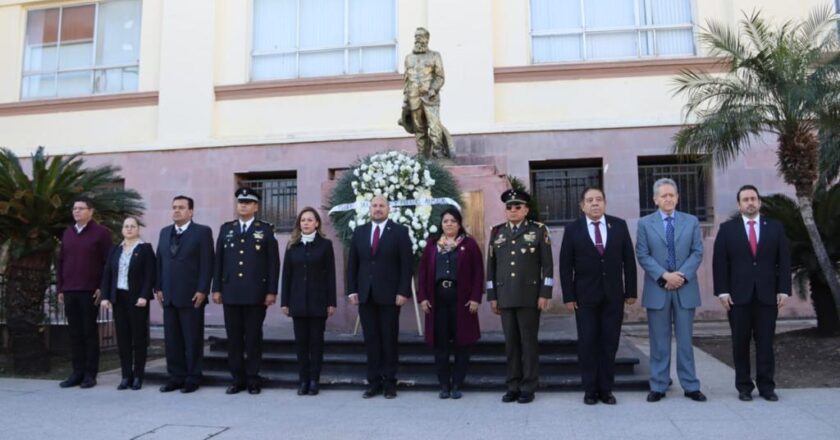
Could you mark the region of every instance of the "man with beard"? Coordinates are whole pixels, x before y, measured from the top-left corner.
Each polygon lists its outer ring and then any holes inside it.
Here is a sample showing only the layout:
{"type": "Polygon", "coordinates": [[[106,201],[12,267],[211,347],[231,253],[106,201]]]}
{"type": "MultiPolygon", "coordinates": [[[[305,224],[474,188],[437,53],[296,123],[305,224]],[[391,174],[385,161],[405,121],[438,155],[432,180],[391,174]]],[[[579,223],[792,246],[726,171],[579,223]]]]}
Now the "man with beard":
{"type": "Polygon", "coordinates": [[[415,134],[418,152],[427,158],[451,158],[452,139],[450,135],[440,120],[440,90],[444,84],[445,79],[441,55],[437,52],[428,49],[429,31],[421,27],[415,31],[415,43],[413,51],[405,57],[405,73],[404,98],[402,114],[399,124],[405,128],[407,132],[415,134]]]}

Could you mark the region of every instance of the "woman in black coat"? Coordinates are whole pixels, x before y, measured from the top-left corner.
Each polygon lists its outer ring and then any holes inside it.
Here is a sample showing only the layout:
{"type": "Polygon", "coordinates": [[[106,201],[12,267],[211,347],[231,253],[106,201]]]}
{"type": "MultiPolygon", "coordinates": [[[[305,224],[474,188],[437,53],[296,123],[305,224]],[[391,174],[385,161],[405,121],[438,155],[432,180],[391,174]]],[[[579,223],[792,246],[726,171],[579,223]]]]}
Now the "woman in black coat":
{"type": "Polygon", "coordinates": [[[113,310],[122,374],[122,380],[116,389],[124,390],[130,387],[134,390],[142,388],[147,352],[149,325],[149,303],[152,297],[156,266],[154,252],[151,244],[143,242],[140,238],[140,223],[135,217],[129,217],[124,220],[122,228],[123,242],[112,249],[106,262],[101,285],[102,305],[113,310]]]}
{"type": "Polygon", "coordinates": [[[315,208],[305,207],[298,215],[283,261],[281,300],[281,310],[285,315],[293,318],[294,330],[299,366],[299,382],[298,395],[316,395],[319,391],[319,383],[323,354],[324,336],[326,319],[334,314],[336,309],[336,290],[334,252],[331,241],[323,237],[321,229],[321,219],[315,208]]]}

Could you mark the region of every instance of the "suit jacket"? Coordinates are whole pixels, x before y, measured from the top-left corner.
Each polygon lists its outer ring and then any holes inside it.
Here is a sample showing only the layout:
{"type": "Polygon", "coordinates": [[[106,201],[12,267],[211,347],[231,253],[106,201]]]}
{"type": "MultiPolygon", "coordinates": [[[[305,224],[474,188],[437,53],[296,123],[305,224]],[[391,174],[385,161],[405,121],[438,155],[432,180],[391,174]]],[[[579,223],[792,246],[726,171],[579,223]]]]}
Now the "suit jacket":
{"type": "Polygon", "coordinates": [[[752,255],[747,234],[740,216],[738,218],[722,223],[714,243],[713,268],[714,292],[716,296],[722,293],[729,293],[734,304],[739,305],[751,304],[755,292],[758,302],[768,305],[775,305],[777,293],[791,294],[791,260],[788,242],[782,224],[776,220],[760,217],[760,231],[756,257],[752,255]]]}
{"type": "Polygon", "coordinates": [[[676,259],[676,271],[684,273],[687,282],[675,292],[669,291],[659,286],[658,280],[667,270],[667,245],[665,229],[659,210],[640,219],[638,224],[636,250],[639,263],[645,272],[642,303],[645,308],[657,310],[664,308],[671,295],[678,295],[678,300],[681,307],[687,309],[698,308],[701,304],[697,271],[702,261],[704,249],[698,220],[695,216],[674,210],[674,235],[676,259]]]}
{"type": "Polygon", "coordinates": [[[358,293],[360,302],[365,304],[371,296],[374,303],[380,305],[391,305],[395,304],[397,294],[407,297],[411,297],[411,281],[413,266],[412,246],[407,228],[388,219],[381,234],[376,254],[372,254],[371,243],[372,224],[368,223],[357,227],[354,231],[349,249],[347,276],[347,294],[358,293]]]}
{"type": "Polygon", "coordinates": [[[288,307],[290,317],[326,317],[328,306],[336,307],[336,277],[334,251],[331,241],[316,234],[315,238],[311,243],[305,244],[298,242],[286,248],[283,264],[283,270],[281,296],[281,307],[288,307]]]}
{"type": "Polygon", "coordinates": [[[157,252],[157,268],[156,289],[163,292],[163,306],[186,307],[193,307],[192,298],[196,292],[209,294],[213,270],[213,241],[211,228],[194,222],[182,233],[177,252],[173,253],[170,246],[170,238],[173,233],[174,225],[170,225],[162,228],[159,238],[157,252]]]}
{"type": "MultiPolygon", "coordinates": [[[[450,252],[457,252],[456,271],[457,275],[456,284],[457,295],[456,320],[456,342],[460,347],[475,343],[480,337],[480,331],[478,315],[470,313],[468,308],[464,306],[469,301],[474,301],[480,303],[484,288],[484,272],[482,255],[477,243],[472,237],[466,236],[462,241],[457,249],[450,252]]],[[[432,307],[430,313],[425,314],[425,339],[428,345],[434,346],[435,342],[434,328],[436,310],[435,301],[437,250],[437,237],[430,237],[421,259],[417,272],[418,284],[417,299],[419,303],[427,299],[432,307]]]]}
{"type": "Polygon", "coordinates": [[[581,304],[592,304],[604,301],[622,301],[626,298],[635,298],[637,294],[637,277],[635,257],[632,240],[626,222],[616,217],[605,215],[605,222],[608,229],[604,254],[600,255],[589,235],[586,217],[582,217],[566,227],[561,245],[559,269],[564,302],[577,302],[581,304]]]}
{"type": "MultiPolygon", "coordinates": [[[[128,300],[131,305],[135,304],[138,298],[144,298],[150,300],[152,296],[156,273],[155,253],[150,243],[140,243],[134,249],[131,255],[128,270],[128,300]]],[[[101,286],[102,299],[115,302],[117,298],[117,286],[119,274],[119,264],[122,251],[122,245],[112,247],[104,268],[101,286]]]]}
{"type": "Polygon", "coordinates": [[[553,259],[549,231],[543,223],[525,220],[515,234],[507,223],[496,225],[491,231],[488,247],[488,256],[486,276],[487,297],[489,301],[497,301],[500,308],[537,307],[538,298],[551,298],[554,281],[553,274],[553,259]]]}
{"type": "Polygon", "coordinates": [[[280,268],[279,249],[272,224],[254,219],[243,235],[240,230],[239,219],[221,225],[217,240],[214,263],[213,292],[221,292],[223,304],[238,305],[262,305],[267,294],[277,294],[280,268]]]}

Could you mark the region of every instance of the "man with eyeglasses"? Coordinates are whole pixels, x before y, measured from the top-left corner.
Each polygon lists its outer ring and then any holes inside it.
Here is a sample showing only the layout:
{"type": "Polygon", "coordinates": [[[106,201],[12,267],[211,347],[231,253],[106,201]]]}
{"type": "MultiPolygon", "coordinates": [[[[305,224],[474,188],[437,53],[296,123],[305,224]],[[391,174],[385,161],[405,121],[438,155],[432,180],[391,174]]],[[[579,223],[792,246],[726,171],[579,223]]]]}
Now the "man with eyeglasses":
{"type": "Polygon", "coordinates": [[[544,224],[527,219],[529,195],[523,191],[512,189],[502,194],[501,199],[505,206],[506,222],[493,227],[488,247],[487,294],[493,313],[501,315],[507,361],[507,391],[501,400],[506,403],[515,401],[525,404],[534,400],[534,394],[538,385],[538,335],[540,312],[550,309],[553,284],[553,264],[549,232],[544,224]]]}

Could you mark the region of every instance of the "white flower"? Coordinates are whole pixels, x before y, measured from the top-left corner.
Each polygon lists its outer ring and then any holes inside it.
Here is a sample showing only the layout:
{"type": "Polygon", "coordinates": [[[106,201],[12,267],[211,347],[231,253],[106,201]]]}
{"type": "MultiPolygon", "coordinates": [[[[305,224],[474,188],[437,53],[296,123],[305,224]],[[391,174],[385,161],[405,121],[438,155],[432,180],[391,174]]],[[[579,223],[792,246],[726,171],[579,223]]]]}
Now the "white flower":
{"type": "Polygon", "coordinates": [[[404,216],[400,216],[399,219],[399,223],[403,224],[408,223],[408,219],[404,216]]]}
{"type": "Polygon", "coordinates": [[[418,243],[419,247],[424,248],[425,248],[427,244],[426,240],[420,240],[418,243]]]}
{"type": "Polygon", "coordinates": [[[350,220],[348,224],[348,225],[351,229],[355,229],[356,225],[356,222],[354,220],[350,220]]]}
{"type": "Polygon", "coordinates": [[[432,224],[429,228],[429,232],[434,233],[436,233],[438,230],[437,226],[433,225],[432,224]]]}

